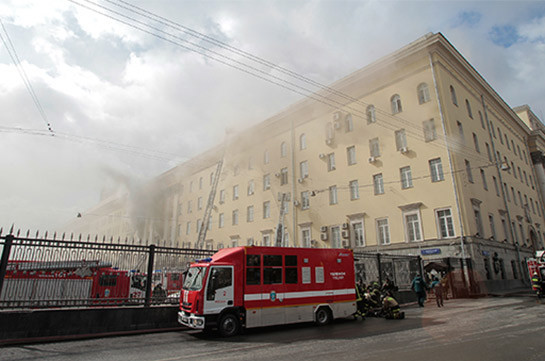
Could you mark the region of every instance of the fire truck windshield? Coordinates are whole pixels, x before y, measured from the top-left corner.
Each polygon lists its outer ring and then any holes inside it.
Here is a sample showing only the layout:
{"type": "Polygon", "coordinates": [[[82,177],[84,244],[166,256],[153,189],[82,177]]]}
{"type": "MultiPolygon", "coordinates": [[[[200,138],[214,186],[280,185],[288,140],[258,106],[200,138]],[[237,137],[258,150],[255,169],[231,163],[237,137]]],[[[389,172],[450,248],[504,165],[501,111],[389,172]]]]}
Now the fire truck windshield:
{"type": "Polygon", "coordinates": [[[186,278],[183,285],[183,290],[196,291],[201,289],[203,284],[203,279],[205,272],[205,267],[193,267],[188,270],[186,278]]]}

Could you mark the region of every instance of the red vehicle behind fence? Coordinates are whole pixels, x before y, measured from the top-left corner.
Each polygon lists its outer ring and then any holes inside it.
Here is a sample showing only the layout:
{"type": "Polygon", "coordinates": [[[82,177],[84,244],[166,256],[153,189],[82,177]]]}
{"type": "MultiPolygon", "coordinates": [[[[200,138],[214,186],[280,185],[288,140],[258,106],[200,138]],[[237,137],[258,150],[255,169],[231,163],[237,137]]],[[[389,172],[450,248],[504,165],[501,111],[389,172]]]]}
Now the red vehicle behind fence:
{"type": "Polygon", "coordinates": [[[237,334],[242,328],[248,328],[302,322],[315,322],[321,325],[326,324],[335,318],[347,317],[356,313],[356,305],[354,259],[352,250],[342,249],[323,249],[260,247],[236,247],[220,250],[210,258],[193,263],[187,272],[180,299],[180,311],[177,319],[183,325],[197,329],[208,329],[216,326],[224,337],[237,334]]]}
{"type": "Polygon", "coordinates": [[[14,301],[26,305],[39,307],[43,306],[75,304],[104,305],[111,305],[125,303],[130,298],[144,298],[145,288],[136,274],[111,268],[111,264],[98,261],[53,261],[49,262],[37,261],[9,261],[3,287],[0,297],[0,303],[7,301],[14,301]]]}

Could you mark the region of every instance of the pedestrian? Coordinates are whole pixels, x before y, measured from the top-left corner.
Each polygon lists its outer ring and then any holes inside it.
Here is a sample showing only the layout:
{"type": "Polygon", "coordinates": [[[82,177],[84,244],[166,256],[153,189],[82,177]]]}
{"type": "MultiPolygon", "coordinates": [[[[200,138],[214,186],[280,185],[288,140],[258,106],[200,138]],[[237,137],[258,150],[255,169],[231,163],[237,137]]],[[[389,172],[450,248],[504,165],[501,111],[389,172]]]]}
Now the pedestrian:
{"type": "Polygon", "coordinates": [[[441,282],[435,275],[432,283],[431,287],[433,290],[435,295],[436,301],[438,307],[442,307],[444,306],[443,301],[443,287],[441,282]]]}
{"type": "Polygon", "coordinates": [[[413,289],[416,294],[419,306],[420,307],[424,307],[424,303],[426,300],[426,284],[425,282],[420,275],[417,274],[414,278],[412,282],[411,288],[413,289]]]}
{"type": "Polygon", "coordinates": [[[448,279],[448,275],[446,274],[442,276],[441,281],[440,280],[443,290],[443,295],[445,300],[448,300],[449,284],[448,279]]]}

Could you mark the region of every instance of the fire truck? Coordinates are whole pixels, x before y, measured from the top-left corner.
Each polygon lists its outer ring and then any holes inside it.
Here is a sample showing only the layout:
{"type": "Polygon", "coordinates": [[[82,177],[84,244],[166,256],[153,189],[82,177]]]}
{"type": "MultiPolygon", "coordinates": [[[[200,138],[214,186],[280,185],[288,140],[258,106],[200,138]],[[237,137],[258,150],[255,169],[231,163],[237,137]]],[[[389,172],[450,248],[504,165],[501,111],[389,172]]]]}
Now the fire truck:
{"type": "Polygon", "coordinates": [[[100,305],[116,305],[128,302],[132,298],[136,299],[145,297],[145,289],[137,274],[112,268],[110,263],[98,261],[9,261],[3,287],[0,297],[0,304],[15,302],[33,307],[74,304],[100,305]]]}
{"type": "Polygon", "coordinates": [[[160,283],[168,296],[180,292],[182,287],[183,275],[183,271],[169,270],[154,270],[152,280],[152,287],[155,288],[160,283]]]}
{"type": "Polygon", "coordinates": [[[235,335],[245,328],[249,328],[303,322],[314,322],[321,326],[327,324],[336,318],[348,317],[356,312],[356,302],[354,260],[352,249],[316,249],[248,246],[222,249],[210,258],[197,261],[191,265],[186,274],[180,298],[180,310],[178,314],[178,322],[193,329],[208,330],[216,327],[222,336],[227,337],[235,335]]]}
{"type": "MultiPolygon", "coordinates": [[[[537,273],[538,278],[541,282],[542,286],[541,285],[541,289],[545,283],[545,251],[536,251],[536,257],[527,259],[527,265],[529,274],[529,278],[532,279],[534,274],[537,273]]],[[[538,294],[540,297],[544,294],[542,288],[538,294]]]]}

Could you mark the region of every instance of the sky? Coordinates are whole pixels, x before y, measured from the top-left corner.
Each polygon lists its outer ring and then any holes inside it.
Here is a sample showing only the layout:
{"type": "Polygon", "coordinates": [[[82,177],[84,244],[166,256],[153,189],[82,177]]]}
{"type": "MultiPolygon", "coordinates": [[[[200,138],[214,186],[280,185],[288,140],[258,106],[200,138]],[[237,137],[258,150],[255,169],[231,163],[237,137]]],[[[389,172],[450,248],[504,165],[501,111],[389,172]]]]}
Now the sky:
{"type": "Polygon", "coordinates": [[[360,1],[162,0],[147,1],[127,0],[0,0],[0,165],[0,226],[53,232],[98,203],[102,190],[126,183],[145,182],[223,141],[227,129],[239,131],[264,120],[304,97],[281,86],[286,78],[279,66],[323,84],[329,84],[408,44],[429,32],[441,32],[481,74],[511,107],[528,104],[543,121],[545,109],[545,1],[360,1]],[[247,57],[259,57],[259,63],[251,62],[247,57]]]}

